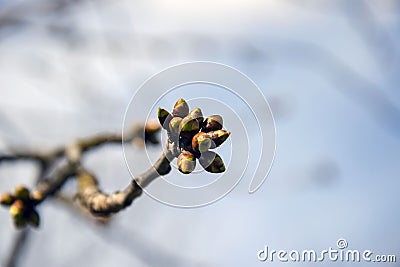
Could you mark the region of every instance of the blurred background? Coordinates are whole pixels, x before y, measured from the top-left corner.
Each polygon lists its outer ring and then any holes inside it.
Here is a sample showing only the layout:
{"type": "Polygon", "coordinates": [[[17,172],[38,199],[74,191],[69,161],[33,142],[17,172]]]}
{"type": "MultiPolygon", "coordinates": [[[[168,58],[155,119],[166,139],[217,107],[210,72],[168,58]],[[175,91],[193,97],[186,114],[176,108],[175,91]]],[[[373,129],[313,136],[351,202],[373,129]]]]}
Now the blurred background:
{"type": "MultiPolygon", "coordinates": [[[[56,0],[18,1],[0,0],[0,152],[21,148],[43,150],[67,143],[76,138],[103,132],[120,132],[125,109],[133,93],[147,78],[169,66],[193,60],[215,61],[235,67],[250,77],[261,89],[269,102],[276,121],[277,143],[275,162],[265,183],[254,195],[247,194],[248,181],[243,181],[225,198],[212,205],[196,209],[179,209],[162,205],[144,194],[126,210],[118,214],[105,227],[88,219],[66,203],[55,199],[46,201],[38,208],[42,218],[42,228],[30,232],[22,252],[18,257],[17,266],[256,266],[280,264],[258,262],[257,252],[266,245],[271,249],[310,249],[321,250],[335,247],[338,238],[346,238],[350,249],[371,250],[376,254],[398,254],[400,247],[399,231],[400,217],[398,211],[400,180],[400,92],[397,88],[400,81],[400,2],[395,0],[367,1],[329,1],[295,0],[271,1],[118,1],[56,0]]],[[[107,193],[123,188],[130,179],[120,146],[108,146],[85,156],[85,166],[99,174],[101,186],[107,193]]],[[[20,182],[33,186],[36,170],[32,162],[3,163],[0,167],[0,192],[9,191],[20,182]]],[[[5,266],[17,234],[13,227],[7,210],[2,208],[0,212],[0,266],[5,266]]],[[[136,149],[133,157],[144,166],[148,165],[146,153],[136,149]]],[[[75,185],[72,180],[64,189],[73,193],[75,185]]],[[[325,265],[351,265],[324,261],[325,265]]],[[[386,263],[381,266],[399,266],[395,263],[386,263]]],[[[291,262],[291,266],[310,264],[291,262]]]]}

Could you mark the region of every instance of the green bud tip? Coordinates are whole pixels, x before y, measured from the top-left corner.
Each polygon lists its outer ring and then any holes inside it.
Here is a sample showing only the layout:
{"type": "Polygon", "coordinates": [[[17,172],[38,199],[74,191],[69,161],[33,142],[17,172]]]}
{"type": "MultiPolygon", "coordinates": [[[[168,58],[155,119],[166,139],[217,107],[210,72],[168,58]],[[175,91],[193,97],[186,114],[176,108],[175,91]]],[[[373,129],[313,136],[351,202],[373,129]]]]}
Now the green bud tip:
{"type": "Polygon", "coordinates": [[[196,165],[196,161],[195,156],[191,153],[187,151],[184,151],[178,156],[177,163],[179,171],[185,174],[189,174],[190,173],[194,170],[196,165]]]}
{"type": "Polygon", "coordinates": [[[223,130],[215,130],[217,131],[212,131],[207,133],[210,139],[211,137],[212,143],[211,148],[219,147],[220,145],[226,141],[229,136],[230,136],[231,132],[223,130]]]}
{"type": "Polygon", "coordinates": [[[204,121],[202,130],[205,132],[220,130],[221,130],[223,126],[223,118],[219,115],[213,115],[211,116],[210,116],[204,121]]]}
{"type": "Polygon", "coordinates": [[[202,112],[200,108],[196,108],[192,110],[189,114],[189,116],[193,117],[193,118],[197,119],[200,125],[203,123],[204,119],[202,112]]]}
{"type": "Polygon", "coordinates": [[[33,227],[37,228],[40,224],[40,217],[37,211],[36,210],[32,210],[28,217],[28,223],[32,225],[33,227]]]}
{"type": "Polygon", "coordinates": [[[24,185],[21,185],[17,186],[14,190],[14,194],[16,198],[25,199],[29,199],[30,194],[29,189],[27,189],[24,185]]]}
{"type": "Polygon", "coordinates": [[[169,129],[172,134],[177,135],[179,134],[179,128],[182,120],[183,119],[179,117],[175,117],[173,118],[172,118],[169,124],[169,129]]]}
{"type": "Polygon", "coordinates": [[[172,114],[175,117],[180,117],[182,118],[188,115],[189,111],[189,107],[186,101],[182,98],[180,98],[175,104],[173,109],[172,114]]]}
{"type": "Polygon", "coordinates": [[[211,173],[221,173],[225,171],[225,166],[222,159],[219,155],[214,152],[210,151],[209,151],[202,153],[200,159],[199,157],[199,161],[202,167],[207,171],[211,173]]]}
{"type": "Polygon", "coordinates": [[[160,107],[158,109],[158,118],[161,125],[164,129],[168,130],[170,120],[172,119],[172,115],[165,109],[160,107]]]}
{"type": "Polygon", "coordinates": [[[0,195],[0,204],[5,205],[11,205],[14,201],[15,200],[14,196],[13,196],[9,193],[4,193],[0,195]]]}
{"type": "Polygon", "coordinates": [[[211,148],[212,142],[212,141],[209,136],[206,133],[202,132],[198,132],[192,139],[192,149],[198,152],[204,152],[211,148]]]}
{"type": "Polygon", "coordinates": [[[198,122],[195,118],[188,116],[181,120],[181,122],[179,128],[180,135],[184,137],[191,137],[198,132],[200,127],[198,122]]]}
{"type": "Polygon", "coordinates": [[[18,199],[12,204],[9,211],[11,216],[15,218],[16,217],[21,217],[23,215],[24,209],[24,202],[22,200],[18,199]]]}

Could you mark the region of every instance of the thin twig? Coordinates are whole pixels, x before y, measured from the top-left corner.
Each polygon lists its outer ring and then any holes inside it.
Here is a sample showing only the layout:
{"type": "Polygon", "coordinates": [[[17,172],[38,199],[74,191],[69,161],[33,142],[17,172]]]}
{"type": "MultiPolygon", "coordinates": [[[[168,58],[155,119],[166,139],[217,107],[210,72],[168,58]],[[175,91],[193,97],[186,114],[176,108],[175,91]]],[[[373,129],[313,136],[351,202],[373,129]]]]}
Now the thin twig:
{"type": "Polygon", "coordinates": [[[35,161],[41,163],[45,163],[49,164],[54,162],[58,159],[66,155],[68,151],[71,147],[79,147],[82,153],[83,153],[91,149],[97,148],[103,145],[116,143],[129,142],[136,138],[141,136],[143,132],[143,127],[135,127],[131,132],[127,133],[123,138],[121,134],[101,134],[85,138],[79,139],[66,146],[62,147],[58,147],[51,150],[45,153],[41,152],[29,151],[20,151],[16,150],[9,154],[0,154],[0,163],[4,161],[30,160],[35,161]]]}
{"type": "Polygon", "coordinates": [[[68,162],[56,170],[51,176],[51,178],[46,178],[39,182],[39,183],[33,191],[32,195],[37,199],[37,204],[42,202],[48,197],[53,195],[65,184],[68,179],[76,174],[76,170],[77,164],[73,162],[68,162]]]}

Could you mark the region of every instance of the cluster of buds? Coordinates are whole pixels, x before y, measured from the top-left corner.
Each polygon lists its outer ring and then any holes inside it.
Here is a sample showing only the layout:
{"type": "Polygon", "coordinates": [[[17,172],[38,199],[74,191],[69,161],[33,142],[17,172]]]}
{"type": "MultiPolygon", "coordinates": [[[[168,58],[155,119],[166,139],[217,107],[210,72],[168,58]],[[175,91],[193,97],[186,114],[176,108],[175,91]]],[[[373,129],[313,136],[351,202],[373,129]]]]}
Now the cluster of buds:
{"type": "Polygon", "coordinates": [[[40,222],[39,215],[35,208],[37,204],[41,201],[42,197],[40,193],[36,191],[31,194],[29,190],[24,186],[20,185],[15,188],[13,194],[9,193],[5,193],[0,195],[0,204],[4,206],[8,206],[10,214],[12,217],[14,225],[18,228],[23,228],[28,224],[34,227],[38,227],[40,222]]]}
{"type": "Polygon", "coordinates": [[[223,129],[223,118],[219,115],[213,115],[204,119],[202,112],[200,108],[196,108],[189,112],[189,107],[186,101],[181,98],[175,104],[171,114],[165,109],[160,107],[158,110],[158,119],[163,128],[167,130],[169,139],[177,145],[180,152],[177,161],[179,171],[185,174],[192,173],[196,166],[196,159],[198,159],[201,166],[207,171],[213,173],[220,173],[225,171],[225,166],[221,157],[216,153],[210,150],[218,147],[229,137],[230,132],[223,129]]]}

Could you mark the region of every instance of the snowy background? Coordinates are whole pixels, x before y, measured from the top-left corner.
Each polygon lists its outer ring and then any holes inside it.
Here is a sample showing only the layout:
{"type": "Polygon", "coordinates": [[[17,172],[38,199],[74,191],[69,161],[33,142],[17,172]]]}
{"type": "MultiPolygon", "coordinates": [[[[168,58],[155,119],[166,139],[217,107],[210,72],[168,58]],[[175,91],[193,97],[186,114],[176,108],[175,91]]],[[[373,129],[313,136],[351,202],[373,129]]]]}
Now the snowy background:
{"type": "MultiPolygon", "coordinates": [[[[400,242],[398,205],[400,201],[400,95],[398,87],[400,80],[400,2],[395,0],[367,1],[313,1],[309,0],[259,1],[111,1],[63,0],[15,1],[0,0],[0,150],[4,152],[14,148],[49,149],[80,137],[102,132],[120,132],[125,109],[133,93],[147,78],[169,66],[193,60],[214,61],[230,65],[242,71],[257,83],[270,103],[276,121],[277,147],[275,162],[268,178],[259,191],[252,195],[247,194],[248,181],[243,181],[227,197],[212,205],[197,209],[181,209],[165,206],[144,195],[125,211],[120,213],[105,227],[97,225],[59,201],[51,200],[41,205],[42,227],[30,234],[25,250],[18,262],[20,266],[245,266],[281,265],[257,261],[257,251],[267,245],[272,249],[310,249],[321,250],[336,246],[338,238],[346,238],[350,249],[370,249],[376,254],[396,254],[399,261],[400,242]]],[[[124,187],[130,179],[120,146],[108,146],[85,157],[85,165],[99,175],[102,188],[110,192],[124,187]]],[[[36,170],[30,162],[5,163],[0,166],[0,192],[9,191],[18,183],[32,184],[36,170]]],[[[0,209],[0,267],[5,262],[16,231],[12,226],[7,210],[0,209]]],[[[133,150],[138,164],[149,165],[144,151],[133,150]]],[[[65,189],[72,191],[75,185],[72,181],[65,189]]],[[[388,263],[381,266],[396,266],[388,263]]]]}

